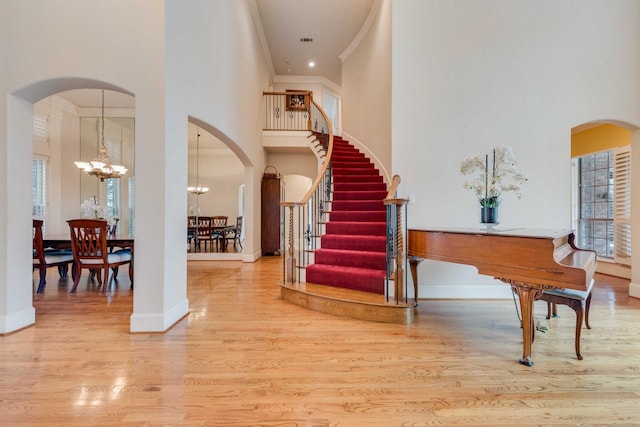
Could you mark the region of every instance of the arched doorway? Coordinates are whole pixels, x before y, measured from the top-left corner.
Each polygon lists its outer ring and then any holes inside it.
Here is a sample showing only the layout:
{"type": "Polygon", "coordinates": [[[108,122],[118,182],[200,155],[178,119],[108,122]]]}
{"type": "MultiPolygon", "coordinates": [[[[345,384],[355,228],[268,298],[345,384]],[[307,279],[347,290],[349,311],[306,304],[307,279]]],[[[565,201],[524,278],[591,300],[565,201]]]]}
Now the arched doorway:
{"type": "MultiPolygon", "coordinates": [[[[238,217],[242,216],[242,233],[247,236],[256,230],[252,225],[255,217],[253,208],[245,208],[245,203],[251,201],[244,198],[246,186],[252,182],[253,166],[248,157],[232,140],[211,124],[193,117],[189,117],[187,133],[188,143],[188,185],[194,185],[197,181],[202,186],[209,187],[205,194],[188,194],[185,209],[186,216],[196,214],[206,216],[226,216],[229,225],[237,225],[238,217]]],[[[193,241],[189,241],[187,260],[231,260],[254,261],[252,238],[247,237],[241,249],[234,249],[232,243],[227,246],[228,250],[223,251],[219,246],[213,246],[216,250],[203,250],[195,247],[193,241]]]]}
{"type": "MultiPolygon", "coordinates": [[[[40,100],[63,91],[85,88],[92,88],[118,91],[133,96],[133,94],[125,89],[103,81],[78,78],[64,78],[40,81],[24,87],[7,96],[7,121],[12,125],[7,127],[6,138],[8,149],[4,158],[8,173],[3,183],[0,187],[10,189],[3,198],[7,205],[6,214],[11,220],[3,239],[4,249],[0,251],[7,254],[2,260],[4,274],[0,283],[0,299],[6,309],[2,313],[2,333],[10,332],[35,323],[35,311],[32,304],[32,289],[24,284],[29,283],[30,261],[28,256],[30,241],[23,237],[30,236],[32,203],[32,169],[28,165],[32,164],[33,152],[33,104],[40,100]]],[[[77,169],[71,173],[78,174],[77,169]]],[[[7,223],[7,216],[3,221],[7,223]]]]}
{"type": "Polygon", "coordinates": [[[638,202],[639,189],[633,187],[631,178],[634,169],[638,170],[638,160],[633,160],[632,147],[638,139],[639,129],[629,123],[607,120],[584,123],[572,128],[571,148],[572,162],[572,223],[577,232],[578,245],[583,248],[595,250],[598,254],[598,271],[607,274],[632,279],[629,291],[631,295],[640,296],[638,281],[633,278],[635,270],[637,276],[640,266],[637,261],[634,269],[632,254],[640,249],[637,215],[633,216],[632,211],[639,208],[638,202]]]}

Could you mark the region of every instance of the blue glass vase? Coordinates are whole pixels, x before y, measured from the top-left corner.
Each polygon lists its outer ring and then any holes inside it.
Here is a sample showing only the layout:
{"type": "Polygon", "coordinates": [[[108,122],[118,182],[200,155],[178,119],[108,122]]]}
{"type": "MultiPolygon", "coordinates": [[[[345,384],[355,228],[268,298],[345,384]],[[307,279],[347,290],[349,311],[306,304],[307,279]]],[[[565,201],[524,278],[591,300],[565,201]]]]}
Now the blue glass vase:
{"type": "Polygon", "coordinates": [[[481,207],[481,218],[480,220],[481,224],[487,227],[491,227],[499,224],[499,207],[481,207]]]}

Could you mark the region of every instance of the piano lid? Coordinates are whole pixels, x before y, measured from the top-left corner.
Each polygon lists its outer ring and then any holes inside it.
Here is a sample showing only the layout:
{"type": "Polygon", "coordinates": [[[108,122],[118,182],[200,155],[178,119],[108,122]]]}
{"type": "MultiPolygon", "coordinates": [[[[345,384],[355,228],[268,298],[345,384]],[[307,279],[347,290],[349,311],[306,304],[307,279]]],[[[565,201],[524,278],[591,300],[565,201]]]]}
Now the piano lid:
{"type": "Polygon", "coordinates": [[[480,274],[532,284],[584,290],[593,276],[596,263],[595,252],[578,249],[573,244],[574,235],[572,230],[518,229],[462,229],[448,229],[408,230],[408,255],[424,258],[475,266],[480,274]]]}
{"type": "Polygon", "coordinates": [[[538,229],[519,227],[492,227],[488,228],[484,227],[474,228],[449,228],[429,227],[431,228],[419,229],[415,229],[415,231],[423,231],[436,232],[469,234],[496,235],[518,237],[540,238],[547,239],[553,239],[574,233],[574,230],[566,229],[538,229]]]}

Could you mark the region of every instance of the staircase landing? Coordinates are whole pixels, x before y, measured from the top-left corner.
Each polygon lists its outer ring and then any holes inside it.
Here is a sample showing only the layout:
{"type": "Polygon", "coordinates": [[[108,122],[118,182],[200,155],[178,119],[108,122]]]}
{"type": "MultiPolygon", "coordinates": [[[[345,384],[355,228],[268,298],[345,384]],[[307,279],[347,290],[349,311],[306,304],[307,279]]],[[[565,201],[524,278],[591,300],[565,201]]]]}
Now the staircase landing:
{"type": "Polygon", "coordinates": [[[363,320],[399,324],[412,324],[416,312],[416,305],[413,300],[409,300],[407,304],[392,304],[387,302],[384,295],[311,283],[288,283],[281,286],[281,298],[286,301],[312,310],[335,315],[363,320]]]}

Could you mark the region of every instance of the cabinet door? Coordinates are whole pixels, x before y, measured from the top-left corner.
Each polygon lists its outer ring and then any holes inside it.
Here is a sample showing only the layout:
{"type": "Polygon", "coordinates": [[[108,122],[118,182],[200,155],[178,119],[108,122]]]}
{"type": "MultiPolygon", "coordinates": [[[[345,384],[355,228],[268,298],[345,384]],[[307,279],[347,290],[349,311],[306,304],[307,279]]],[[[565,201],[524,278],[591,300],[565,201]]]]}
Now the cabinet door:
{"type": "Polygon", "coordinates": [[[263,255],[268,254],[275,254],[280,252],[280,179],[264,177],[262,181],[261,190],[261,246],[263,255]]]}

